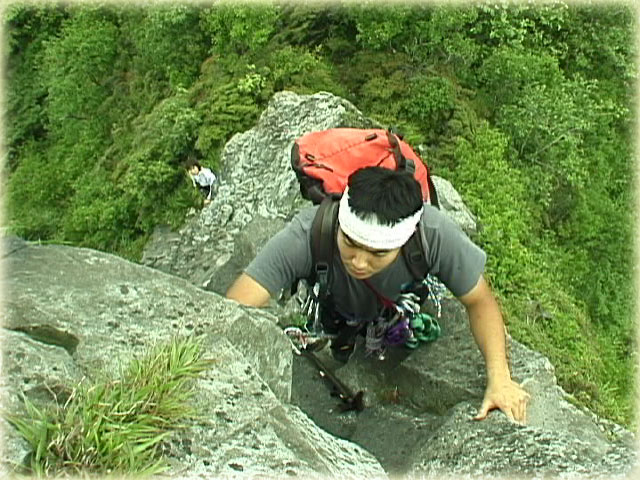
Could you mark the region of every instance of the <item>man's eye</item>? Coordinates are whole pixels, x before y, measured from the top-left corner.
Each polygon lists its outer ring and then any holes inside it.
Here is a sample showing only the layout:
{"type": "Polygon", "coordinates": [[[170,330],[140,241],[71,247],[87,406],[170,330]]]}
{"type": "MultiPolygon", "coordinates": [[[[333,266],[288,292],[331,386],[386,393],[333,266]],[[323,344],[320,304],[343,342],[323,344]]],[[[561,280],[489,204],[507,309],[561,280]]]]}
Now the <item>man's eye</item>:
{"type": "Polygon", "coordinates": [[[379,252],[374,252],[374,256],[379,257],[383,257],[385,256],[390,252],[386,251],[377,251],[379,252]]]}

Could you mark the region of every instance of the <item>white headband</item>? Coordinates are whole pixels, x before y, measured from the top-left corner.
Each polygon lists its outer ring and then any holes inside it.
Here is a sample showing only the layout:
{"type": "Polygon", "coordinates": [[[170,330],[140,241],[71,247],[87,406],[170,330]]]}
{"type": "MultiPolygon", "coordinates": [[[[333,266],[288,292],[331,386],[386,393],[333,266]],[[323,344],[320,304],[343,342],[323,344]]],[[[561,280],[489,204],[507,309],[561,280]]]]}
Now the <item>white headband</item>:
{"type": "Polygon", "coordinates": [[[367,247],[377,250],[389,250],[402,247],[409,239],[414,232],[423,212],[423,206],[415,213],[401,220],[393,226],[380,224],[375,214],[369,214],[364,220],[356,215],[349,206],[348,186],[344,192],[340,202],[338,217],[340,227],[345,234],[351,239],[367,247]]]}

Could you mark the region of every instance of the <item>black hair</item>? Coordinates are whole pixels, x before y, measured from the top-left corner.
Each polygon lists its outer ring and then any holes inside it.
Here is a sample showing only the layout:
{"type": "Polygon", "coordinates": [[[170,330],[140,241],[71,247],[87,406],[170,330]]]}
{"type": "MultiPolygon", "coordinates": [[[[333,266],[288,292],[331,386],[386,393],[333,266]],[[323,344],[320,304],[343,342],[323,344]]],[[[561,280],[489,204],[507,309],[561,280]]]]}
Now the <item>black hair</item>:
{"type": "Polygon", "coordinates": [[[190,169],[195,166],[196,168],[197,166],[198,170],[201,170],[202,167],[198,160],[189,160],[186,165],[186,169],[190,169]]]}
{"type": "Polygon", "coordinates": [[[392,225],[405,218],[417,212],[423,205],[421,187],[410,172],[392,170],[381,167],[366,167],[353,172],[348,179],[349,195],[349,206],[353,209],[354,213],[363,219],[370,215],[375,215],[381,224],[392,225]]]}

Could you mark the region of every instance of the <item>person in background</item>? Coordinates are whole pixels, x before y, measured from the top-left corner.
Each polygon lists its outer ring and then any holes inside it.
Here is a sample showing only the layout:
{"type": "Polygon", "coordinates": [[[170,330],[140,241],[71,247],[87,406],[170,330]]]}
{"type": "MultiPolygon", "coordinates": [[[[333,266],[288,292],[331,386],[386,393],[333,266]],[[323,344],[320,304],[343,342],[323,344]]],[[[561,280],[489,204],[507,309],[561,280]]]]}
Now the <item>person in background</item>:
{"type": "Polygon", "coordinates": [[[198,187],[200,191],[205,197],[204,203],[206,205],[210,203],[214,186],[218,179],[211,169],[201,166],[199,162],[195,161],[187,168],[189,173],[194,187],[198,187]]]}

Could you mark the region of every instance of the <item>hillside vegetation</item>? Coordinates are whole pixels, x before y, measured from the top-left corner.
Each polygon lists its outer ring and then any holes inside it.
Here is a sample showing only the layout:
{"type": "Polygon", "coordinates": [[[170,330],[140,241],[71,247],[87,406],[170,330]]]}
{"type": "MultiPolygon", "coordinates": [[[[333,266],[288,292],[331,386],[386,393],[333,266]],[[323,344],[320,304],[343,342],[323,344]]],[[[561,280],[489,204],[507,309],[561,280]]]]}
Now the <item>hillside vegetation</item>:
{"type": "Polygon", "coordinates": [[[190,208],[203,202],[186,175],[184,164],[190,157],[219,170],[221,149],[233,134],[251,128],[274,93],[285,89],[300,93],[331,92],[352,101],[362,112],[386,125],[397,127],[420,152],[436,174],[452,181],[476,216],[482,229],[475,240],[490,254],[487,274],[503,308],[511,335],[551,358],[561,384],[583,406],[627,426],[633,426],[633,380],[635,368],[633,262],[633,164],[634,12],[629,6],[551,3],[537,4],[497,2],[455,6],[407,5],[355,2],[325,6],[228,3],[213,7],[176,5],[148,8],[92,5],[12,5],[3,13],[7,32],[6,215],[9,230],[27,239],[96,248],[137,261],[154,226],[163,222],[178,228],[190,208]]]}

